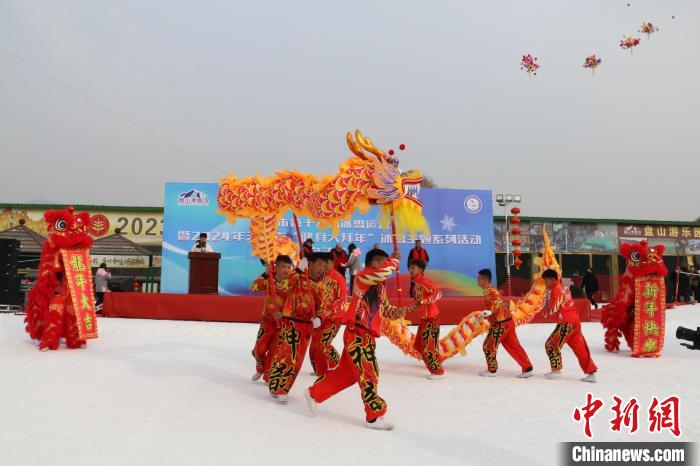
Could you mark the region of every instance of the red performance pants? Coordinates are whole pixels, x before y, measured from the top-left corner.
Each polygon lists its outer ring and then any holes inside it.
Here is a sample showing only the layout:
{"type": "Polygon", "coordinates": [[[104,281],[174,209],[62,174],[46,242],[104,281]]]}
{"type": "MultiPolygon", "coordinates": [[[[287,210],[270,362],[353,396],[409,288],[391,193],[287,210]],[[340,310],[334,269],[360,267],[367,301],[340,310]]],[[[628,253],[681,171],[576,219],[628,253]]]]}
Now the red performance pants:
{"type": "Polygon", "coordinates": [[[354,384],[358,384],[364,405],[367,421],[372,421],[384,415],[387,408],[386,402],[378,395],[379,370],[375,354],[375,339],[367,330],[357,327],[351,329],[346,327],[343,337],[344,341],[344,347],[338,368],[319,378],[310,389],[311,396],[316,402],[321,403],[329,398],[354,384]]]}
{"type": "Polygon", "coordinates": [[[252,351],[252,354],[256,362],[256,371],[259,373],[263,373],[268,372],[276,344],[276,341],[278,334],[277,324],[275,320],[262,320],[257,336],[255,345],[252,351]]]}
{"type": "Polygon", "coordinates": [[[425,364],[431,374],[444,374],[439,355],[439,341],[440,327],[437,321],[437,318],[421,320],[414,343],[414,349],[422,355],[425,364]]]}
{"type": "Polygon", "coordinates": [[[562,366],[561,349],[565,343],[569,345],[578,359],[580,366],[585,373],[589,374],[597,371],[597,368],[591,357],[589,349],[581,330],[581,323],[559,323],[545,343],[545,347],[550,363],[552,370],[560,370],[562,366]]]}
{"type": "Polygon", "coordinates": [[[483,344],[483,349],[486,359],[488,371],[494,373],[498,370],[498,363],[496,358],[499,345],[503,345],[506,350],[521,367],[522,371],[525,372],[532,369],[532,365],[525,351],[519,341],[516,332],[514,321],[510,318],[505,320],[492,323],[483,344]]]}
{"type": "Polygon", "coordinates": [[[340,328],[340,325],[332,321],[323,322],[319,328],[313,330],[313,334],[309,348],[309,356],[312,367],[316,375],[320,376],[331,370],[337,368],[340,360],[340,356],[336,349],[333,347],[332,343],[340,328]]]}
{"type": "Polygon", "coordinates": [[[275,354],[272,359],[268,373],[269,379],[269,390],[274,395],[285,395],[289,393],[301,369],[309,344],[313,331],[313,323],[293,320],[288,318],[283,318],[275,354]]]}

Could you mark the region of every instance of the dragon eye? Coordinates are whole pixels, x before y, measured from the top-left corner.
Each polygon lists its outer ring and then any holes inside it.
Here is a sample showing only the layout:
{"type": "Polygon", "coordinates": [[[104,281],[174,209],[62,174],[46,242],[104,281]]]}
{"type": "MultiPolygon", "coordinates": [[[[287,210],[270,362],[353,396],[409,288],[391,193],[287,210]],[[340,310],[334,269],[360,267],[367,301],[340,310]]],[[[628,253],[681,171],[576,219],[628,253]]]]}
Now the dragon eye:
{"type": "Polygon", "coordinates": [[[633,251],[630,256],[630,259],[634,262],[639,262],[641,259],[641,255],[639,251],[633,251]]]}

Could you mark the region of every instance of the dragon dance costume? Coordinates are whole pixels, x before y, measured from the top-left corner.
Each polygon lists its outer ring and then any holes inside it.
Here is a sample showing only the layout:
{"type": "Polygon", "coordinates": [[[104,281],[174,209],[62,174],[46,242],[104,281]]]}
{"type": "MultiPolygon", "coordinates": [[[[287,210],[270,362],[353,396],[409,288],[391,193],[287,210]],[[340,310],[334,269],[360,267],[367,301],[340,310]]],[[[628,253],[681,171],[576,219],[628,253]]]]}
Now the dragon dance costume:
{"type": "Polygon", "coordinates": [[[559,371],[562,367],[561,349],[564,344],[568,344],[575,354],[584,373],[591,374],[596,372],[597,368],[591,357],[589,348],[581,330],[581,324],[579,314],[569,290],[562,285],[559,279],[547,292],[544,311],[546,315],[558,314],[558,322],[554,330],[545,343],[545,347],[552,371],[559,371]]]}
{"type": "Polygon", "coordinates": [[[504,303],[498,290],[494,287],[490,285],[484,289],[484,295],[487,309],[491,310],[492,314],[488,319],[490,325],[489,330],[483,344],[483,349],[486,359],[488,372],[496,373],[498,369],[498,363],[496,358],[499,345],[502,345],[511,356],[521,367],[523,374],[532,370],[532,365],[517,336],[514,322],[511,313],[504,303]]]}
{"type": "Polygon", "coordinates": [[[366,268],[356,276],[351,304],[346,314],[345,320],[348,324],[344,333],[344,347],[338,368],[320,377],[309,390],[309,394],[315,402],[321,403],[354,384],[359,386],[364,406],[367,421],[371,422],[383,416],[387,409],[387,404],[378,394],[379,368],[375,352],[376,343],[375,339],[380,336],[382,318],[397,319],[403,314],[402,310],[388,303],[384,281],[398,269],[398,260],[393,258],[386,261],[378,268],[366,268]]]}
{"type": "Polygon", "coordinates": [[[309,348],[309,357],[315,374],[321,376],[330,370],[337,368],[340,358],[338,351],[333,347],[332,343],[340,328],[340,321],[347,299],[347,287],[344,277],[333,268],[320,281],[312,283],[315,287],[321,300],[320,311],[321,325],[314,330],[309,348]]]}
{"type": "Polygon", "coordinates": [[[440,359],[439,348],[440,326],[438,321],[439,315],[439,309],[436,303],[442,297],[442,293],[439,288],[422,274],[419,274],[413,280],[413,296],[416,303],[419,307],[422,317],[418,327],[414,345],[415,351],[422,355],[422,358],[427,368],[431,374],[444,374],[440,359]]]}

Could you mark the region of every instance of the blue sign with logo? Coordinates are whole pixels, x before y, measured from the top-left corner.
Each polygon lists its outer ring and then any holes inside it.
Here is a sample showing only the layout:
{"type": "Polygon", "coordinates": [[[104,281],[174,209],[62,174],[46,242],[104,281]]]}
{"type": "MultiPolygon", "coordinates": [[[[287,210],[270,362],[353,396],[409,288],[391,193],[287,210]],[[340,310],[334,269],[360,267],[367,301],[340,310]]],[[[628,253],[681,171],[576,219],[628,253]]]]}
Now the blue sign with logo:
{"type": "MultiPolygon", "coordinates": [[[[234,224],[227,223],[224,215],[218,212],[217,201],[218,183],[166,183],[165,192],[161,290],[170,293],[186,293],[188,289],[188,274],[189,266],[187,254],[192,248],[200,232],[208,233],[209,241],[214,251],[221,253],[219,280],[219,293],[223,295],[247,295],[252,281],[265,270],[257,257],[252,257],[249,242],[249,221],[241,219],[234,224]]],[[[431,235],[419,236],[430,258],[426,275],[442,287],[445,296],[473,296],[482,294],[476,285],[476,272],[483,268],[495,269],[494,234],[491,191],[483,190],[423,189],[420,193],[424,214],[430,226],[431,235]]],[[[346,250],[350,243],[354,243],[364,254],[376,245],[389,252],[393,249],[391,232],[379,227],[377,208],[373,208],[363,215],[358,213],[351,219],[341,223],[339,233],[334,237],[330,230],[319,230],[317,223],[303,217],[299,219],[302,239],[313,238],[315,250],[330,250],[340,242],[346,250]]],[[[406,236],[399,239],[402,273],[407,273],[407,259],[416,239],[406,236]]],[[[297,241],[293,219],[289,214],[280,221],[277,233],[287,235],[297,241]]]]}

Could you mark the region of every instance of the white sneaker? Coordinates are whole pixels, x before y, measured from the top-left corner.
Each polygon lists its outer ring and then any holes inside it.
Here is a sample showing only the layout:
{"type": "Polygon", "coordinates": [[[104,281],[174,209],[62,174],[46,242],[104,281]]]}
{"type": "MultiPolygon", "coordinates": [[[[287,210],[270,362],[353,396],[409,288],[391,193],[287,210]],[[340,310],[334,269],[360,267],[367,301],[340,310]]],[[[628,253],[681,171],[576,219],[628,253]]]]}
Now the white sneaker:
{"type": "Polygon", "coordinates": [[[550,379],[557,379],[561,377],[561,370],[552,370],[552,371],[545,374],[545,378],[550,379]]]}
{"type": "Polygon", "coordinates": [[[276,397],[278,402],[281,404],[286,404],[288,401],[288,395],[284,394],[281,394],[276,397]]]}
{"type": "Polygon", "coordinates": [[[445,378],[446,377],[445,373],[440,374],[432,373],[430,374],[429,375],[425,377],[430,380],[441,380],[445,378]]]}
{"type": "Polygon", "coordinates": [[[377,418],[374,422],[366,422],[366,427],[371,429],[378,430],[393,430],[394,426],[394,425],[390,423],[385,421],[383,417],[379,417],[381,418],[377,418]]]}
{"type": "Polygon", "coordinates": [[[532,370],[529,371],[523,372],[522,372],[515,377],[519,378],[523,378],[524,379],[532,377],[534,375],[532,370]]]}
{"type": "Polygon", "coordinates": [[[251,381],[255,382],[261,378],[263,374],[261,373],[255,372],[251,378],[251,381]]]}
{"type": "Polygon", "coordinates": [[[584,377],[585,378],[579,379],[583,382],[596,383],[597,381],[596,376],[596,372],[588,374],[584,377]]]}
{"type": "Polygon", "coordinates": [[[310,415],[314,418],[318,413],[318,403],[314,400],[310,394],[309,388],[305,389],[303,393],[306,400],[310,415]]]}
{"type": "Polygon", "coordinates": [[[483,371],[479,371],[479,375],[483,377],[496,377],[497,373],[495,372],[491,372],[487,370],[481,370],[483,371]]]}

